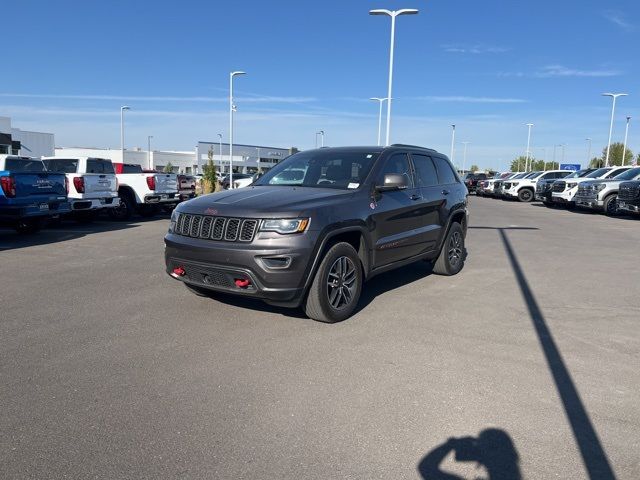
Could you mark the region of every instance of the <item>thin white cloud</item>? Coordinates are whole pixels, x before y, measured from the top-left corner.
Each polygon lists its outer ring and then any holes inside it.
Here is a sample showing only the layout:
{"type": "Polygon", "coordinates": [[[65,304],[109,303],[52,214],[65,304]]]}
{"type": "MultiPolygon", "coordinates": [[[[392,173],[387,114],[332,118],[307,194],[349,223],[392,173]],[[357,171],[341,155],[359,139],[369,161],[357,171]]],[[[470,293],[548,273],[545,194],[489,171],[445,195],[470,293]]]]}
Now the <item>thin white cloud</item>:
{"type": "MultiPolygon", "coordinates": [[[[0,97],[9,98],[53,99],[72,100],[104,100],[111,101],[115,100],[120,101],[157,102],[172,102],[223,103],[228,102],[228,97],[218,97],[196,96],[189,97],[171,96],[138,96],[116,95],[88,95],[54,94],[21,93],[0,93],[0,97]]],[[[274,96],[251,96],[247,97],[236,97],[237,102],[254,103],[303,103],[314,102],[318,99],[314,97],[296,97],[274,96]]]]}
{"type": "Polygon", "coordinates": [[[632,31],[636,29],[636,26],[628,21],[626,17],[622,12],[611,10],[603,12],[603,15],[607,20],[621,28],[626,31],[632,31]]]}
{"type": "Polygon", "coordinates": [[[622,74],[620,71],[607,69],[597,70],[582,70],[570,68],[560,65],[549,65],[544,67],[533,75],[540,78],[559,77],[607,77],[618,76],[622,74]]]}
{"type": "Polygon", "coordinates": [[[416,100],[422,100],[434,102],[447,102],[470,103],[484,103],[503,104],[526,103],[528,100],[517,98],[487,97],[457,96],[425,96],[421,97],[412,97],[416,100]]]}
{"type": "Polygon", "coordinates": [[[448,44],[441,46],[444,51],[452,53],[473,54],[492,54],[503,53],[511,50],[510,48],[494,46],[482,45],[481,44],[469,46],[452,44],[448,44]]]}

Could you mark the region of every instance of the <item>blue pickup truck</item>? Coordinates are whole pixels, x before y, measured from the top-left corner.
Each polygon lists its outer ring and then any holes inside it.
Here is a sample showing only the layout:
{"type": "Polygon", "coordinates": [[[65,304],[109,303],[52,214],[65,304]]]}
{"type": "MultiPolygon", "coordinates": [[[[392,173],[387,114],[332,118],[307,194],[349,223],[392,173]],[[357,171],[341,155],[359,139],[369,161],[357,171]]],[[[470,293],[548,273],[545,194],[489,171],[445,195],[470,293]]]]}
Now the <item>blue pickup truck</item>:
{"type": "Polygon", "coordinates": [[[50,219],[70,211],[70,206],[67,200],[67,183],[66,176],[61,173],[47,172],[42,160],[12,155],[0,155],[0,225],[13,227],[20,233],[33,233],[37,231],[50,219]]]}

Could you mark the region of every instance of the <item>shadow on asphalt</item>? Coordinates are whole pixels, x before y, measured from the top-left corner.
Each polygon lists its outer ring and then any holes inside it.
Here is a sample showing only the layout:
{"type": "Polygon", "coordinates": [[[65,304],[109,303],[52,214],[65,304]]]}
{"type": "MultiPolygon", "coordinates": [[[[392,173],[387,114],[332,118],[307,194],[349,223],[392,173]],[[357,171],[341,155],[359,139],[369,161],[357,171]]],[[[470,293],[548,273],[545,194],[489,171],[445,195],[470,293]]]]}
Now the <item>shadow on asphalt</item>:
{"type": "Polygon", "coordinates": [[[9,228],[0,228],[0,251],[12,250],[29,247],[56,243],[75,239],[98,233],[128,229],[135,229],[139,224],[152,221],[171,218],[169,214],[159,214],[153,217],[147,218],[133,216],[129,221],[116,221],[108,219],[108,217],[101,217],[92,222],[86,223],[82,223],[72,220],[63,220],[61,223],[51,224],[35,234],[24,235],[20,234],[9,228]]]}
{"type": "Polygon", "coordinates": [[[564,361],[525,275],[507,235],[508,228],[495,228],[499,233],[505,249],[529,312],[529,315],[541,346],[571,427],[589,478],[603,480],[614,480],[615,476],[607,456],[583,403],[569,371],[564,361]]]}
{"type": "Polygon", "coordinates": [[[428,480],[464,480],[464,478],[441,469],[441,464],[453,452],[456,463],[467,463],[474,462],[476,469],[483,467],[490,480],[518,480],[522,478],[519,465],[519,455],[511,438],[505,431],[500,429],[491,428],[483,430],[477,437],[449,438],[446,442],[436,447],[423,457],[417,468],[423,479],[428,480]]]}

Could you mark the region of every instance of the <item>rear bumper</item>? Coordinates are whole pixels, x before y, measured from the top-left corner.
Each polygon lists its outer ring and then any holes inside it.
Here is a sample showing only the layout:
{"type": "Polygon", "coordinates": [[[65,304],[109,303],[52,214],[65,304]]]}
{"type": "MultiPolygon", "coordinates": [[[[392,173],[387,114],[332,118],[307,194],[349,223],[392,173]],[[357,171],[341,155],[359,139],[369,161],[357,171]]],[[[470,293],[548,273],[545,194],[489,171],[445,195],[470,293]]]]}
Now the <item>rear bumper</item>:
{"type": "Polygon", "coordinates": [[[167,204],[178,203],[180,200],[177,192],[172,193],[157,193],[149,194],[145,195],[144,200],[144,204],[167,204]]]}
{"type": "Polygon", "coordinates": [[[73,211],[81,211],[96,210],[104,208],[113,208],[118,206],[120,201],[119,197],[106,197],[104,198],[82,199],[74,199],[70,198],[69,202],[73,211]]]}
{"type": "Polygon", "coordinates": [[[44,201],[27,205],[11,206],[0,206],[0,220],[10,221],[25,218],[52,217],[70,212],[71,210],[70,204],[66,201],[62,202],[48,202],[44,201]]]}

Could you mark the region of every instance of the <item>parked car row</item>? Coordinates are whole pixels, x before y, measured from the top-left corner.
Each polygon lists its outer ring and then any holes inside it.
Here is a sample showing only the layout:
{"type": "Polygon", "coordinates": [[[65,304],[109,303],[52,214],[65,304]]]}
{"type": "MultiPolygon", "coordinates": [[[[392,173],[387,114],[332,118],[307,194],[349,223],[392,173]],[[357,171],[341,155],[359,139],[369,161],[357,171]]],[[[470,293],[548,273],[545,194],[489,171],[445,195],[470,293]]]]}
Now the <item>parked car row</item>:
{"type": "Polygon", "coordinates": [[[13,227],[20,233],[31,233],[40,229],[48,220],[69,217],[82,221],[90,221],[103,211],[115,220],[129,220],[135,212],[148,218],[162,210],[172,210],[179,202],[195,197],[195,178],[185,176],[179,182],[176,174],[145,170],[140,165],[113,163],[106,159],[87,157],[45,157],[41,159],[11,155],[0,155],[0,225],[13,227]]]}
{"type": "Polygon", "coordinates": [[[558,170],[527,172],[520,173],[506,172],[496,174],[495,178],[479,181],[476,190],[477,195],[497,198],[516,199],[522,202],[541,201],[547,206],[564,206],[568,208],[584,208],[602,212],[608,215],[615,215],[622,212],[640,213],[640,167],[628,166],[614,166],[610,167],[584,169],[576,171],[558,170]]]}

